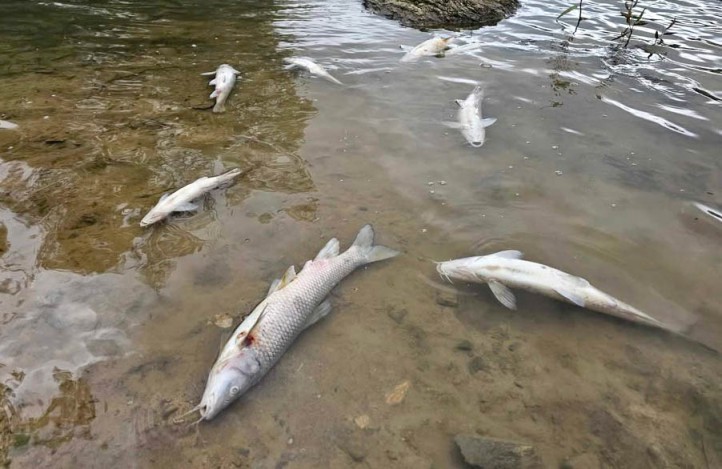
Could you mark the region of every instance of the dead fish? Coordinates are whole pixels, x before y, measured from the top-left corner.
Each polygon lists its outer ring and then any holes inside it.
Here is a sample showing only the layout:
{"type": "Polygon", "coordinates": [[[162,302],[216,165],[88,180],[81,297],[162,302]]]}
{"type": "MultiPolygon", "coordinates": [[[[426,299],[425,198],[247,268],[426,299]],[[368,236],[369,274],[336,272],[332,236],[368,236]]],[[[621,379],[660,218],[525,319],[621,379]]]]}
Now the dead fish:
{"type": "Polygon", "coordinates": [[[18,128],[19,126],[16,124],[12,122],[4,120],[0,120],[0,129],[13,130],[18,128]]]}
{"type": "Polygon", "coordinates": [[[308,57],[292,57],[290,58],[284,58],[283,61],[287,64],[284,68],[288,70],[297,69],[301,69],[306,71],[313,75],[321,77],[340,85],[344,84],[334,77],[321,66],[308,57]]]}
{"type": "Polygon", "coordinates": [[[214,91],[208,96],[212,99],[215,98],[216,102],[213,108],[213,112],[217,113],[225,111],[225,103],[232,90],[236,80],[236,76],[241,73],[228,64],[223,64],[218,67],[216,71],[203,73],[200,75],[207,76],[216,75],[209,83],[210,86],[215,86],[214,91]]]}
{"type": "Polygon", "coordinates": [[[401,46],[407,52],[400,60],[400,62],[413,62],[423,57],[430,56],[443,56],[444,52],[449,48],[449,44],[455,39],[453,36],[445,37],[436,36],[427,40],[412,48],[401,46]]]}
{"type": "Polygon", "coordinates": [[[718,221],[722,222],[722,212],[700,203],[696,202],[692,203],[700,210],[718,221]]]}
{"type": "Polygon", "coordinates": [[[497,118],[482,118],[482,108],[481,106],[484,94],[481,86],[477,86],[465,100],[455,100],[459,107],[457,116],[458,122],[445,124],[448,126],[459,129],[465,138],[471,146],[477,148],[482,146],[485,141],[485,128],[490,126],[496,122],[497,118]]]}
{"type": "Polygon", "coordinates": [[[487,283],[495,297],[505,306],[510,309],[516,309],[516,299],[510,288],[518,288],[537,293],[595,311],[607,314],[638,323],[670,330],[665,324],[627,304],[593,287],[588,281],[542,264],[521,260],[523,254],[519,251],[509,250],[489,255],[465,258],[438,263],[437,270],[440,275],[448,280],[452,278],[478,283],[487,283]]]}
{"type": "Polygon", "coordinates": [[[198,205],[190,202],[206,193],[220,186],[230,182],[241,174],[241,170],[236,168],[218,176],[212,177],[202,177],[178,190],[170,194],[163,195],[159,201],[145,216],[140,222],[140,226],[145,227],[160,221],[164,219],[172,213],[176,212],[193,211],[198,209],[198,205]]]}
{"type": "Polygon", "coordinates": [[[200,404],[190,412],[200,410],[201,420],[210,420],[242,395],[262,378],[284,354],[300,333],[327,315],[332,308],[327,298],[332,289],[358,267],[399,255],[398,251],[382,246],[373,244],[374,232],[371,225],[365,225],[360,231],[351,247],[340,255],[338,239],[331,239],[313,260],[308,261],[297,275],[293,266],[288,269],[282,279],[273,282],[266,297],[244,320],[235,330],[212,367],[200,404]]]}

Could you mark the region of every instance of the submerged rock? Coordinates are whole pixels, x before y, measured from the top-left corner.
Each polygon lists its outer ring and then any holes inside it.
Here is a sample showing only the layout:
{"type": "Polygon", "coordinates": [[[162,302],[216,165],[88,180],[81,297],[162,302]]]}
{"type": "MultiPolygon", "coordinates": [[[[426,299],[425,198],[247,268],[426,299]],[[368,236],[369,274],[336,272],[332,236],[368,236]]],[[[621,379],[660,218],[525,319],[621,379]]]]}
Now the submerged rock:
{"type": "Polygon", "coordinates": [[[473,435],[466,435],[460,434],[455,437],[455,442],[459,448],[466,463],[473,467],[503,469],[539,469],[543,467],[541,461],[534,447],[529,445],[512,441],[489,438],[473,435]]]}
{"type": "Polygon", "coordinates": [[[519,0],[363,0],[364,6],[375,13],[394,19],[399,20],[402,24],[418,28],[441,28],[478,27],[486,25],[492,25],[513,14],[519,5],[519,0]]]}

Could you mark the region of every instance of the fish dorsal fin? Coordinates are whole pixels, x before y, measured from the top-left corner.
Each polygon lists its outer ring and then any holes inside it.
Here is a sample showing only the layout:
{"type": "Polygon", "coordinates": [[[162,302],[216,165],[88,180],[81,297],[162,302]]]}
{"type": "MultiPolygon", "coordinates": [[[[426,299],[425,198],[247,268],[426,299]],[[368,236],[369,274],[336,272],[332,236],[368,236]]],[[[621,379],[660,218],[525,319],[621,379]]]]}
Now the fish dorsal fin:
{"type": "Polygon", "coordinates": [[[291,265],[286,271],[282,277],[275,291],[285,288],[288,284],[296,278],[295,266],[291,265]]]}
{"type": "Polygon", "coordinates": [[[170,195],[170,193],[167,193],[163,194],[160,198],[159,202],[161,202],[168,198],[170,195]]]}
{"type": "Polygon", "coordinates": [[[495,297],[506,307],[515,311],[516,307],[516,300],[515,296],[511,290],[506,286],[500,282],[496,280],[489,280],[488,283],[491,290],[495,297]]]}
{"type": "Polygon", "coordinates": [[[490,256],[511,259],[519,259],[523,258],[523,253],[517,250],[504,250],[506,251],[501,251],[490,255],[490,256]]]}
{"type": "Polygon", "coordinates": [[[577,293],[573,291],[563,288],[559,287],[554,289],[556,292],[570,302],[576,305],[581,307],[585,307],[585,301],[583,297],[577,293]]]}
{"type": "Polygon", "coordinates": [[[291,265],[285,272],[283,276],[279,279],[275,279],[271,284],[267,293],[267,297],[286,286],[296,278],[295,266],[291,265]]]}
{"type": "Polygon", "coordinates": [[[269,296],[277,290],[278,290],[278,287],[281,281],[281,279],[274,279],[271,283],[268,291],[266,296],[269,296]]]}
{"type": "Polygon", "coordinates": [[[465,101],[460,99],[456,99],[455,102],[458,106],[462,108],[464,107],[464,103],[465,101]]]}
{"type": "Polygon", "coordinates": [[[211,76],[216,74],[216,71],[211,71],[213,72],[205,72],[200,74],[200,75],[205,76],[211,76]]]}
{"type": "Polygon", "coordinates": [[[315,260],[328,259],[333,258],[339,255],[340,249],[339,241],[335,238],[333,238],[322,248],[314,259],[315,260]]]}

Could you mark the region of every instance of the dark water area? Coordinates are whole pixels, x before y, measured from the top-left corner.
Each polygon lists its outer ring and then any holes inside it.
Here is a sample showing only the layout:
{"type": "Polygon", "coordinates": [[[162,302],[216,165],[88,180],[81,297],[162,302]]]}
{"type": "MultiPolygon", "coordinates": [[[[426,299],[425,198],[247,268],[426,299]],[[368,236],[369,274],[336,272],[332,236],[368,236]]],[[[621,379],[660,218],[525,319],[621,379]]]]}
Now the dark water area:
{"type": "Polygon", "coordinates": [[[591,2],[577,31],[575,12],[556,20],[569,2],[525,1],[517,15],[494,26],[461,33],[458,43],[481,42],[480,49],[401,64],[402,49],[446,31],[420,32],[365,12],[360,3],[337,0],[292,1],[2,1],[0,20],[0,118],[20,126],[0,133],[0,464],[10,467],[464,467],[452,438],[462,432],[533,443],[547,467],[700,467],[722,467],[722,366],[718,350],[722,350],[722,223],[692,205],[693,201],[722,209],[722,11],[719,2],[651,2],[627,49],[612,39],[625,28],[619,2],[591,2]],[[381,243],[404,251],[402,257],[355,272],[332,293],[333,313],[301,336],[275,368],[254,389],[214,420],[192,428],[173,420],[197,403],[224,335],[218,318],[230,315],[237,322],[261,300],[271,282],[292,263],[299,267],[335,235],[346,248],[362,224],[373,223],[381,243]],[[442,284],[430,262],[503,250],[520,249],[527,258],[583,277],[601,289],[667,323],[685,327],[686,338],[630,324],[532,294],[518,293],[518,311],[506,311],[483,285],[442,284]],[[205,195],[200,210],[145,229],[137,223],[164,193],[235,166],[245,171],[234,186],[205,195]],[[471,148],[458,131],[443,125],[456,117],[455,99],[464,99],[479,82],[485,86],[484,117],[497,117],[482,148],[471,148]],[[211,113],[207,72],[226,62],[242,72],[222,114],[211,113]],[[283,70],[283,57],[311,56],[345,85],[283,70]],[[409,389],[399,405],[386,404],[387,395],[406,381],[409,389]],[[652,44],[674,17],[677,21],[661,46],[652,44]]]}

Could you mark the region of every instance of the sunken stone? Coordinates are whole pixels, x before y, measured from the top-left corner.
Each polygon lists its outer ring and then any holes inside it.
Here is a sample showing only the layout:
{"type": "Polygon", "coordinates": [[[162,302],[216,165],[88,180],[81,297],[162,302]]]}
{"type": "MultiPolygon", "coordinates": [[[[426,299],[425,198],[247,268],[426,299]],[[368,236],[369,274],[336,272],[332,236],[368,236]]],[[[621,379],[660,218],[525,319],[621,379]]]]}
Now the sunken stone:
{"type": "Polygon", "coordinates": [[[404,25],[422,29],[433,28],[476,28],[487,25],[492,25],[513,14],[519,5],[519,0],[363,0],[364,6],[373,12],[399,21],[404,25]]]}
{"type": "Polygon", "coordinates": [[[459,303],[457,294],[449,292],[443,291],[436,291],[436,304],[447,307],[457,307],[459,303]]]}
{"type": "Polygon", "coordinates": [[[466,463],[472,467],[502,469],[543,469],[541,460],[533,446],[517,442],[483,437],[475,435],[468,435],[460,434],[455,437],[454,441],[459,448],[466,463]]]}

